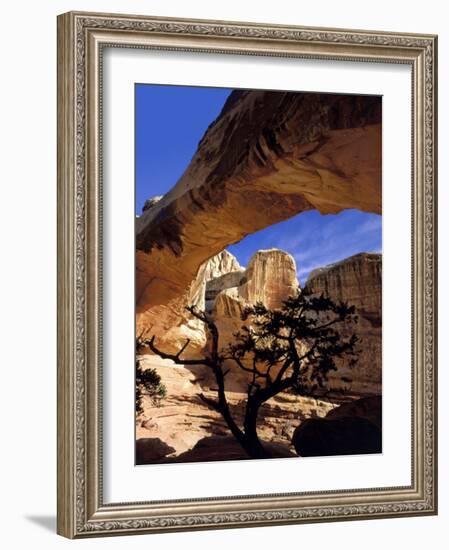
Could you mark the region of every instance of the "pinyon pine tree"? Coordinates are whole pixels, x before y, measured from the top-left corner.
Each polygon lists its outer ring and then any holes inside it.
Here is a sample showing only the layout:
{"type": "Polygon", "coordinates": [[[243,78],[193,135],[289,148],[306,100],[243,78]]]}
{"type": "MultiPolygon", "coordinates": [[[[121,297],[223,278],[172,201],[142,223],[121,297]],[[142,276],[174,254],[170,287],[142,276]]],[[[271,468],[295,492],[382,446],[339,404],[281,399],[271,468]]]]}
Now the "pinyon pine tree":
{"type": "Polygon", "coordinates": [[[347,338],[342,336],[341,329],[357,322],[354,307],[342,302],[337,303],[325,296],[314,296],[304,292],[299,292],[285,300],[279,309],[268,309],[261,302],[245,308],[242,313],[243,326],[234,336],[235,341],[221,350],[219,346],[219,332],[211,315],[192,306],[186,307],[192,315],[203,322],[210,336],[210,347],[203,357],[186,359],[182,357],[189,344],[189,339],[176,354],[166,353],[157,347],[155,337],[141,342],[161,358],[168,359],[179,365],[205,365],[213,372],[217,385],[217,397],[213,399],[200,393],[200,398],[209,406],[221,414],[234,437],[251,458],[270,458],[271,454],[261,442],[257,433],[257,422],[260,409],[264,403],[281,392],[292,391],[302,396],[315,396],[318,390],[329,389],[328,373],[337,370],[336,358],[344,358],[347,364],[354,366],[358,358],[354,348],[358,338],[353,334],[347,338]],[[243,425],[238,425],[232,413],[226,396],[225,379],[233,366],[247,372],[248,380],[243,425]]]}

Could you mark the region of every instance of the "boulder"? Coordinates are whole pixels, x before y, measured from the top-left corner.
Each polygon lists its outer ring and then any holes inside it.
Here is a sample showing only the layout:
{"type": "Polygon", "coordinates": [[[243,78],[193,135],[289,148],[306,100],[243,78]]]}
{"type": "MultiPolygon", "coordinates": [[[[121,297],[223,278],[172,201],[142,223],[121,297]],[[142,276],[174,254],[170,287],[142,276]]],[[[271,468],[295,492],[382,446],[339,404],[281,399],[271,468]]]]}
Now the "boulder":
{"type": "Polygon", "coordinates": [[[366,419],[373,423],[378,429],[382,430],[382,398],[381,394],[376,396],[366,397],[345,403],[331,410],[326,416],[326,418],[331,419],[345,417],[357,417],[366,419]]]}
{"type": "Polygon", "coordinates": [[[382,453],[382,432],[377,426],[365,418],[348,416],[335,418],[311,418],[302,422],[294,432],[292,442],[299,456],[305,457],[318,456],[351,455],[382,453]]]}

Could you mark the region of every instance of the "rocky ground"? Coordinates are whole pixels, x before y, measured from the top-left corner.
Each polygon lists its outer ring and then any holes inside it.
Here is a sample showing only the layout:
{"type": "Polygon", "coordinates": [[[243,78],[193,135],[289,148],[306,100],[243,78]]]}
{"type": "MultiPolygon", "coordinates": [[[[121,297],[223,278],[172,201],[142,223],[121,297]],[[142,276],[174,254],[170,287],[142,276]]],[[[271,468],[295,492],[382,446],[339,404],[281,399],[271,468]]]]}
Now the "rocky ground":
{"type": "MultiPolygon", "coordinates": [[[[210,397],[215,397],[213,390],[213,383],[204,367],[183,367],[174,365],[171,361],[148,355],[143,357],[141,365],[145,368],[155,368],[167,389],[167,397],[159,407],[152,405],[148,400],[144,401],[144,414],[136,423],[137,463],[169,462],[177,459],[184,460],[214,460],[226,458],[243,458],[241,449],[235,443],[225,423],[219,414],[211,409],[198,397],[201,392],[210,397]],[[194,447],[196,452],[190,453],[194,447]]],[[[323,417],[339,404],[324,400],[301,397],[285,393],[281,393],[266,403],[260,412],[259,437],[273,447],[277,456],[292,456],[296,454],[291,443],[293,432],[303,420],[316,417],[323,417]]],[[[238,421],[242,421],[244,403],[246,396],[242,391],[228,391],[227,396],[234,414],[238,421]]]]}

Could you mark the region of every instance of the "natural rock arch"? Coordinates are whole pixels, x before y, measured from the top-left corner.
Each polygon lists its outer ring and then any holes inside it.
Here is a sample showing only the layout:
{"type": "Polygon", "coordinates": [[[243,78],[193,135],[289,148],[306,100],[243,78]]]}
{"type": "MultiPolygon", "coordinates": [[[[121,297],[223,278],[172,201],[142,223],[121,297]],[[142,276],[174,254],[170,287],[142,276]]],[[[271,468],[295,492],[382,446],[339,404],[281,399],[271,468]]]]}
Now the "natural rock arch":
{"type": "Polygon", "coordinates": [[[205,262],[231,244],[252,233],[304,211],[315,209],[323,213],[336,213],[349,207],[376,213],[381,213],[381,97],[261,91],[236,91],[231,94],[218,118],[210,125],[188,167],[176,186],[159,201],[150,205],[136,221],[136,299],[138,328],[157,326],[162,311],[179,325],[176,315],[186,297],[195,302],[202,290],[199,273],[205,262]]]}

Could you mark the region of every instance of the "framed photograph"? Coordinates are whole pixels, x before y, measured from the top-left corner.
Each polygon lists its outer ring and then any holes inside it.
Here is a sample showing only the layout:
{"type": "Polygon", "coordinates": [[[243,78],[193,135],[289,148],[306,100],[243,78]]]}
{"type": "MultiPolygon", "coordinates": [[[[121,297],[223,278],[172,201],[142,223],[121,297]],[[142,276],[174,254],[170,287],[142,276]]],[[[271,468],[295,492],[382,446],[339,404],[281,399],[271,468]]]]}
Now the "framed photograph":
{"type": "Polygon", "coordinates": [[[435,514],[437,510],[436,359],[436,36],[71,12],[58,17],[58,533],[69,538],[435,514]]]}

